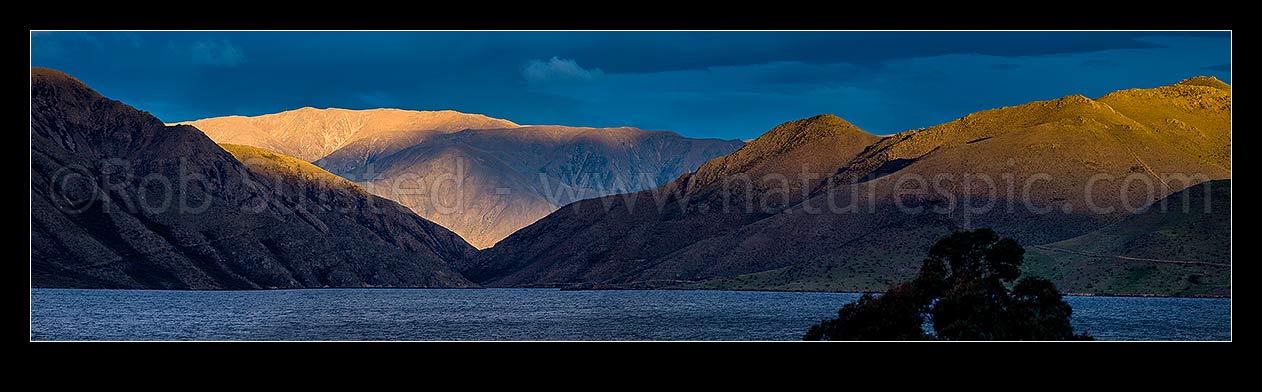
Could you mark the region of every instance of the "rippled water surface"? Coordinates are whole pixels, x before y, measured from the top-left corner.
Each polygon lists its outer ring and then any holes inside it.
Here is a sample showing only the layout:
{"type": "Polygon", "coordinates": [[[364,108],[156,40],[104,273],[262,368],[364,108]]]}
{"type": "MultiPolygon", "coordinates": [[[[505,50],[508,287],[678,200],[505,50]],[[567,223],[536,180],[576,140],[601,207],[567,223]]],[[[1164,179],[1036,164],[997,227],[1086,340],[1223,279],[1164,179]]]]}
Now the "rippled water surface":
{"type": "MultiPolygon", "coordinates": [[[[797,340],[816,321],[834,316],[839,307],[858,298],[857,294],[823,293],[700,291],[566,291],[547,289],[482,289],[458,290],[400,289],[336,289],[257,291],[182,291],[37,289],[32,291],[32,339],[37,340],[797,340]]],[[[1101,340],[1230,340],[1230,299],[1139,298],[1123,297],[1070,297],[1066,299],[1074,308],[1073,325],[1101,340]]]]}

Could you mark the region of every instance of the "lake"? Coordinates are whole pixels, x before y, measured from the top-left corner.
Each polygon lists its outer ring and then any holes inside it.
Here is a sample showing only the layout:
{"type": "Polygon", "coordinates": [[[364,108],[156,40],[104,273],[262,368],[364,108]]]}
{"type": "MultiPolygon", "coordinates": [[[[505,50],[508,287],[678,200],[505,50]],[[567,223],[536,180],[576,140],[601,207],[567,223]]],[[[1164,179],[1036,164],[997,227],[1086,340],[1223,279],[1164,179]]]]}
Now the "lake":
{"type": "MultiPolygon", "coordinates": [[[[32,294],[31,340],[798,340],[811,324],[836,315],[837,308],[858,298],[858,294],[826,293],[655,290],[647,291],[563,291],[552,289],[338,289],[250,291],[182,291],[35,289],[32,294]]],[[[1231,340],[1230,299],[1110,297],[1066,297],[1075,310],[1072,321],[1077,332],[1086,331],[1100,340],[1231,340]]]]}

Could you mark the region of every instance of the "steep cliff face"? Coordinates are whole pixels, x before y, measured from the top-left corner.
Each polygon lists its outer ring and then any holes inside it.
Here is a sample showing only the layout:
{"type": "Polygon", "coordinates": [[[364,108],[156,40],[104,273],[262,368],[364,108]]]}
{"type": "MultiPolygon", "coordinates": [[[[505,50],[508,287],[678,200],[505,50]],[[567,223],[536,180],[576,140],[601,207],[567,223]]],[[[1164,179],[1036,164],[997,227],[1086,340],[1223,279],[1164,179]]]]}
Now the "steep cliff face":
{"type": "Polygon", "coordinates": [[[256,151],[236,151],[247,164],[225,151],[191,125],[167,126],[150,115],[101,96],[71,76],[54,70],[32,68],[31,135],[32,139],[31,196],[32,286],[43,287],[189,289],[242,289],[320,287],[467,287],[473,285],[449,266],[472,255],[475,250],[452,232],[418,217],[398,205],[333,180],[314,167],[294,166],[296,160],[256,151]]]}

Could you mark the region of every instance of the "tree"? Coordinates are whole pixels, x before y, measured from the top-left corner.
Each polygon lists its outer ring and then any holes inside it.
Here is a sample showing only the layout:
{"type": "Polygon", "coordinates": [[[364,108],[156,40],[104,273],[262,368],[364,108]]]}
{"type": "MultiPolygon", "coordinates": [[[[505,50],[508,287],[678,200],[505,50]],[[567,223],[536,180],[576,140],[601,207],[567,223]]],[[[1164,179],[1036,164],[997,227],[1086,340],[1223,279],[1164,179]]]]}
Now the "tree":
{"type": "Polygon", "coordinates": [[[866,293],[859,301],[846,305],[839,310],[837,318],[824,321],[811,327],[804,340],[1056,340],[1091,339],[1085,335],[1075,335],[1069,321],[1072,310],[1051,281],[1035,277],[1026,277],[1018,281],[1024,250],[1014,239],[1000,238],[991,230],[984,228],[971,231],[958,231],[939,240],[932,246],[917,275],[913,280],[891,288],[878,297],[866,293]],[[933,322],[933,334],[926,333],[922,327],[927,319],[933,322]]]}
{"type": "Polygon", "coordinates": [[[858,301],[845,305],[839,310],[837,319],[827,320],[812,327],[805,336],[805,340],[926,340],[922,327],[925,304],[916,295],[911,284],[905,283],[876,298],[870,294],[864,294],[858,301]]]}

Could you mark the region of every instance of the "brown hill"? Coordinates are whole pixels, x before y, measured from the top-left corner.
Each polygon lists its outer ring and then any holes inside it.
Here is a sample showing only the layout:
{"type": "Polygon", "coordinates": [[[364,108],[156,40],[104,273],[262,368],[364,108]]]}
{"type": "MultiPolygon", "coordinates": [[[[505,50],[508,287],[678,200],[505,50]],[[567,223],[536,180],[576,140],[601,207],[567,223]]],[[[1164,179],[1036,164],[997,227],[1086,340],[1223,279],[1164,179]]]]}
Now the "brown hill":
{"type": "Polygon", "coordinates": [[[414,131],[428,131],[447,133],[468,129],[502,128],[517,127],[515,123],[478,114],[468,114],[449,110],[437,111],[418,111],[394,109],[351,110],[335,108],[320,109],[305,107],[300,109],[251,117],[241,116],[216,117],[180,123],[195,126],[216,142],[254,146],[296,157],[308,161],[316,161],[349,144],[368,138],[373,141],[370,146],[364,146],[359,159],[368,159],[399,144],[393,140],[399,137],[409,138],[414,131]]]}
{"type": "Polygon", "coordinates": [[[849,158],[854,157],[880,138],[864,131],[835,115],[826,114],[782,124],[765,133],[736,152],[706,162],[688,179],[687,192],[691,193],[720,191],[733,202],[752,201],[741,197],[744,192],[766,197],[759,202],[770,208],[787,206],[799,202],[849,158]]]}
{"type": "Polygon", "coordinates": [[[1097,99],[1142,124],[1152,131],[1152,136],[1208,163],[1230,171],[1231,136],[1230,132],[1231,108],[1231,87],[1213,77],[1196,77],[1182,81],[1175,85],[1149,89],[1129,89],[1108,94],[1097,99]]]}
{"type": "MultiPolygon", "coordinates": [[[[846,149],[858,155],[839,154],[827,180],[804,201],[786,209],[736,208],[750,213],[715,213],[715,200],[733,199],[728,191],[693,199],[676,184],[630,197],[614,196],[570,205],[509,237],[462,269],[472,279],[492,285],[555,285],[578,284],[644,285],[710,281],[699,287],[786,289],[875,290],[914,274],[917,259],[934,239],[957,228],[988,227],[1032,245],[1072,238],[1115,222],[1148,203],[1201,181],[1231,177],[1227,168],[1196,152],[1221,150],[1220,139],[1206,138],[1202,147],[1188,148],[1176,137],[1128,116],[1126,112],[1161,113],[1169,119],[1195,125],[1207,135],[1229,134],[1229,122],[1219,122],[1230,105],[1208,104],[1197,110],[1166,110],[1183,98],[1132,100],[1134,107],[1122,110],[1084,96],[1069,97],[979,112],[942,125],[891,135],[869,144],[846,149]],[[662,209],[628,208],[625,200],[649,201],[653,193],[669,195],[679,202],[662,209]]],[[[1182,84],[1157,89],[1162,97],[1217,97],[1221,89],[1182,84]]],[[[774,164],[780,168],[822,167],[788,159],[774,164]]],[[[725,178],[740,174],[738,169],[724,173],[725,178]]],[[[776,152],[780,145],[757,147],[776,152]]],[[[770,192],[755,191],[755,199],[770,192]]]]}
{"type": "Polygon", "coordinates": [[[192,289],[244,289],[316,287],[467,287],[472,285],[448,266],[471,255],[475,250],[453,233],[420,218],[395,203],[369,195],[301,161],[252,148],[230,147],[238,156],[229,154],[191,125],[166,126],[151,115],[103,97],[70,76],[52,69],[32,68],[31,258],[33,287],[192,289]]]}

